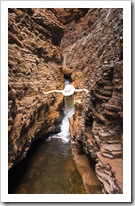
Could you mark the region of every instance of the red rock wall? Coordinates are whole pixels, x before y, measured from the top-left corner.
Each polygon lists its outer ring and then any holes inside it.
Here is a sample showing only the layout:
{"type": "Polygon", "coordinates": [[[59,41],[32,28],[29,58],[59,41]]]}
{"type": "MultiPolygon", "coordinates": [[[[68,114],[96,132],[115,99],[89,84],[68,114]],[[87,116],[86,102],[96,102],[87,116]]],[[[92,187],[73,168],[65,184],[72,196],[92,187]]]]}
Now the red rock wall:
{"type": "Polygon", "coordinates": [[[59,117],[59,108],[62,101],[62,95],[50,95],[46,97],[40,91],[47,91],[53,89],[63,89],[63,79],[61,63],[62,61],[59,45],[64,32],[62,24],[57,19],[50,9],[9,9],[8,32],[9,39],[8,54],[9,64],[8,71],[8,80],[9,84],[8,89],[8,107],[9,115],[8,119],[9,145],[9,152],[8,156],[9,160],[9,168],[10,168],[25,156],[31,145],[32,141],[52,131],[52,129],[59,117]]]}
{"type": "Polygon", "coordinates": [[[26,9],[9,9],[9,79],[9,117],[8,121],[9,125],[9,169],[25,156],[31,145],[34,140],[50,133],[53,127],[56,123],[59,117],[60,106],[62,102],[62,95],[52,95],[45,97],[41,92],[42,90],[47,91],[53,89],[63,89],[63,73],[71,74],[75,88],[86,88],[90,91],[87,97],[83,94],[78,93],[77,98],[83,101],[82,107],[77,107],[74,126],[76,138],[83,143],[83,149],[88,156],[95,161],[95,171],[97,176],[101,183],[103,193],[122,193],[122,136],[123,114],[122,107],[123,99],[122,95],[123,90],[122,83],[123,78],[122,74],[123,68],[123,18],[122,9],[26,9]],[[63,57],[61,57],[61,50],[63,57]],[[60,42],[61,49],[59,47],[60,42]]]}
{"type": "MultiPolygon", "coordinates": [[[[122,107],[123,101],[123,13],[122,9],[89,9],[87,13],[85,12],[80,16],[75,17],[70,21],[64,22],[66,27],[66,31],[62,40],[61,45],[63,53],[63,67],[70,67],[70,72],[76,88],[87,88],[89,92],[88,96],[78,94],[76,98],[81,98],[84,106],[82,111],[78,109],[75,116],[75,133],[77,139],[83,142],[83,147],[88,156],[96,162],[95,169],[97,176],[101,183],[103,193],[122,193],[122,153],[123,155],[122,146],[122,135],[123,131],[122,127],[123,123],[123,111],[122,107]]],[[[59,13],[65,17],[69,15],[64,12],[59,13]]],[[[70,16],[75,15],[74,11],[71,9],[70,16]]]]}

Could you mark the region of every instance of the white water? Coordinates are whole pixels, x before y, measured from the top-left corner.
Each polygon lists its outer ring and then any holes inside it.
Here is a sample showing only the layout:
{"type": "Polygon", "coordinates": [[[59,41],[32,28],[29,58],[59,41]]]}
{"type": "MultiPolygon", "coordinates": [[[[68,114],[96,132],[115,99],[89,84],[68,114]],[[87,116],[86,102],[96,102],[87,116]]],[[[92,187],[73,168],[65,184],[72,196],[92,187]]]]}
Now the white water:
{"type": "Polygon", "coordinates": [[[63,143],[68,143],[70,139],[69,126],[69,122],[67,116],[65,116],[62,121],[61,128],[61,132],[57,134],[53,134],[55,135],[50,136],[48,140],[51,140],[53,138],[60,138],[61,139],[63,143]]]}

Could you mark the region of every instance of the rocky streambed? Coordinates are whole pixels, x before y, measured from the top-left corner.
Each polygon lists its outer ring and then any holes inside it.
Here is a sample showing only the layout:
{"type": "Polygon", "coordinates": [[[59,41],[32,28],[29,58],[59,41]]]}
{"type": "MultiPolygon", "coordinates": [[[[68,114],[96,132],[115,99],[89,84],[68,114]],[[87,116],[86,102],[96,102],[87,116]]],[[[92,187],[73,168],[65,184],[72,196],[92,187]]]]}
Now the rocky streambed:
{"type": "Polygon", "coordinates": [[[9,175],[9,191],[8,189],[9,194],[97,194],[102,193],[101,186],[95,174],[94,169],[90,165],[88,159],[84,154],[80,153],[81,150],[75,145],[70,145],[69,125],[67,117],[64,117],[61,127],[61,132],[57,134],[53,135],[46,139],[40,139],[33,144],[32,145],[26,157],[18,164],[10,170],[9,175]]]}

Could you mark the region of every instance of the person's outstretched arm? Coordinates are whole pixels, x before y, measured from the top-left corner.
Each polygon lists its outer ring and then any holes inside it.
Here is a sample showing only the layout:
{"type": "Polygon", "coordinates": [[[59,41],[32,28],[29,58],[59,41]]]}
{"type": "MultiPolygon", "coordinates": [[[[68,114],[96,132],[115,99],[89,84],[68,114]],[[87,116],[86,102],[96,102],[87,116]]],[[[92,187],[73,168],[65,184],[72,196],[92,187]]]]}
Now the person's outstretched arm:
{"type": "Polygon", "coordinates": [[[86,89],[75,89],[75,92],[84,92],[88,93],[89,91],[86,89]]]}
{"type": "Polygon", "coordinates": [[[58,93],[62,93],[63,90],[51,90],[47,92],[44,92],[43,90],[43,94],[58,93]]]}

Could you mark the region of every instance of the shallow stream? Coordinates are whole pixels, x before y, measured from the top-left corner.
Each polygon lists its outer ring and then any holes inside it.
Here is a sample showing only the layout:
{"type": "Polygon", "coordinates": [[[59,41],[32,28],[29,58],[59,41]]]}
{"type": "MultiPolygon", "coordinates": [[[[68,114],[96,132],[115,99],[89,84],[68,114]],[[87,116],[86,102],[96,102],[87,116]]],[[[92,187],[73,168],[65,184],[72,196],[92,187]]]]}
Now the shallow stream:
{"type": "Polygon", "coordinates": [[[69,140],[69,124],[66,116],[63,120],[61,127],[61,131],[59,134],[51,136],[46,140],[43,140],[37,143],[35,143],[25,159],[15,167],[9,172],[9,193],[14,194],[84,194],[85,192],[83,186],[82,180],[77,170],[74,162],[72,157],[70,145],[69,140]]]}

